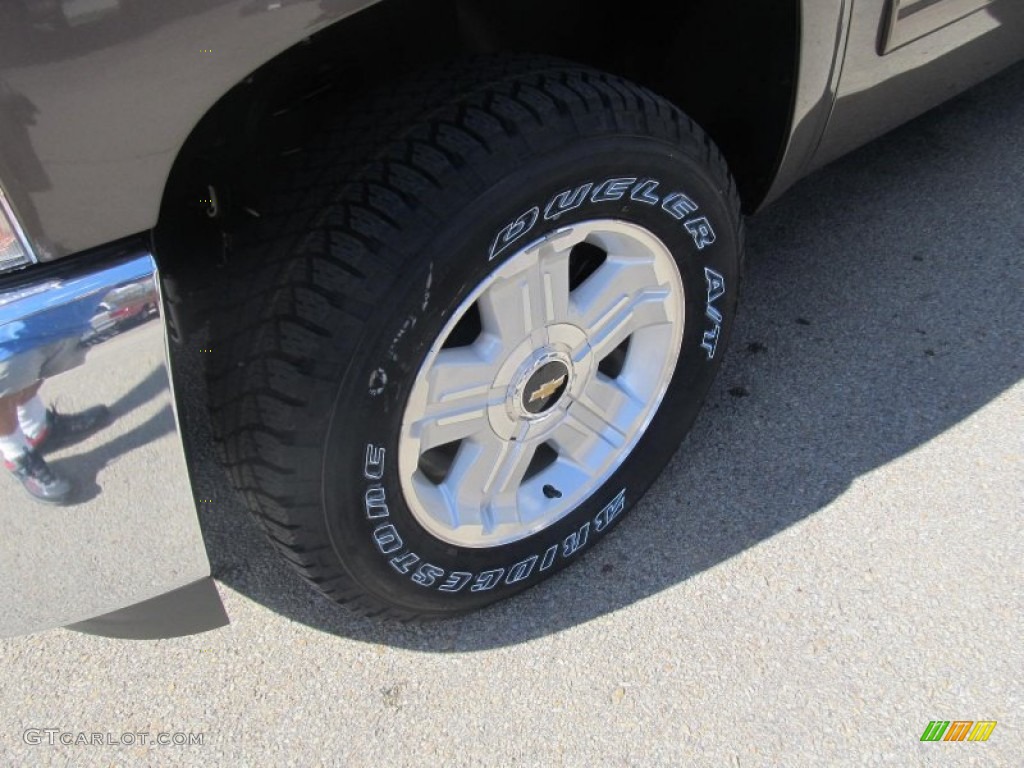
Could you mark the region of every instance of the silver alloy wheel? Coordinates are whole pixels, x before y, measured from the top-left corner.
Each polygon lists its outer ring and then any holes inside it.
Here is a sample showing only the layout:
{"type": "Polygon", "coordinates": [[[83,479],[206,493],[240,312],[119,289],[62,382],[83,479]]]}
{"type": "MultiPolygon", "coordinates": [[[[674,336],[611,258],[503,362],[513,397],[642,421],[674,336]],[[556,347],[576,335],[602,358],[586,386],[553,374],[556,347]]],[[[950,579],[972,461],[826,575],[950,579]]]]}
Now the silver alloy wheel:
{"type": "Polygon", "coordinates": [[[414,518],[434,536],[456,546],[479,548],[511,543],[540,531],[565,516],[599,488],[631,452],[653,418],[675,370],[683,335],[685,300],[680,273],[666,245],[647,229],[621,220],[601,219],[566,226],[524,247],[488,276],[457,309],[428,353],[418,373],[403,415],[398,461],[403,492],[414,518]]]}

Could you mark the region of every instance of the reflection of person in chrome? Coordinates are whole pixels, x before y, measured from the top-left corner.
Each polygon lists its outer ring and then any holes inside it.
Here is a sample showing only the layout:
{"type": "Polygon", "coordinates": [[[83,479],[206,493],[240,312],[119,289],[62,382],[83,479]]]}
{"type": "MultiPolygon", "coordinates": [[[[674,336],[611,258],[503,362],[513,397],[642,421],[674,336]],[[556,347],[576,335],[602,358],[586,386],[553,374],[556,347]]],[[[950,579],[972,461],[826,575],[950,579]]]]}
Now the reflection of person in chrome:
{"type": "Polygon", "coordinates": [[[110,418],[106,406],[97,406],[76,414],[60,413],[44,404],[38,393],[45,379],[76,367],[84,361],[86,350],[80,342],[99,301],[100,296],[93,301],[72,302],[40,314],[38,321],[34,317],[0,326],[0,450],[5,466],[22,484],[29,494],[41,501],[60,504],[68,501],[73,490],[71,482],[58,474],[47,464],[42,454],[81,440],[104,426],[110,418]]]}

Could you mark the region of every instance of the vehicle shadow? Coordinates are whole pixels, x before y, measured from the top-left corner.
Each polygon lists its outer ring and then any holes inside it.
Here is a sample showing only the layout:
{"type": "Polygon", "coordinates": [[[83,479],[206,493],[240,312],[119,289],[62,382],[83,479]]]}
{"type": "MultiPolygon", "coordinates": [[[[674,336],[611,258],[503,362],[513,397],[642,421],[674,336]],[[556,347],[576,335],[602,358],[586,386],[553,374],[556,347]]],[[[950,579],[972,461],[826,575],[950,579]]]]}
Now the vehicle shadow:
{"type": "MultiPolygon", "coordinates": [[[[749,223],[747,271],[740,316],[724,368],[695,427],[658,482],[618,528],[580,562],[535,589],[474,615],[426,625],[399,625],[355,618],[311,592],[281,561],[246,518],[243,507],[213,465],[201,397],[190,396],[183,411],[193,464],[197,495],[215,499],[200,518],[216,578],[227,587],[295,621],[347,638],[433,652],[478,650],[517,644],[604,616],[680,584],[824,509],[862,476],[920,447],[989,403],[1024,377],[1024,219],[1018,206],[1024,182],[1024,66],[1019,66],[812,176],[749,223]]],[[[193,391],[198,391],[196,353],[185,352],[193,391]]],[[[956,475],[956,465],[934,470],[956,475]]]]}

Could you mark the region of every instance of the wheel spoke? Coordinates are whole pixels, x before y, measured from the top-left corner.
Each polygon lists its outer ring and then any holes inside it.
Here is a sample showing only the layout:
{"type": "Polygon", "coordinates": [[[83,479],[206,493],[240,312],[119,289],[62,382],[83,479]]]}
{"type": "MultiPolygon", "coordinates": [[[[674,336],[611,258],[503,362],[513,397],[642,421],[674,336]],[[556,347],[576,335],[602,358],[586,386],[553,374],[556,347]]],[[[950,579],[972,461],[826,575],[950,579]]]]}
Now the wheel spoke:
{"type": "Polygon", "coordinates": [[[409,425],[408,434],[419,441],[420,453],[441,445],[466,438],[488,429],[487,408],[495,402],[501,402],[505,395],[504,390],[499,387],[491,387],[496,368],[475,346],[441,350],[427,375],[426,402],[420,403],[421,417],[409,425]]]}
{"type": "Polygon", "coordinates": [[[477,298],[484,330],[498,338],[506,351],[513,349],[526,338],[533,338],[537,346],[546,342],[541,330],[548,324],[565,321],[569,314],[569,251],[557,249],[549,244],[539,247],[540,257],[524,269],[504,279],[496,281],[477,298]]]}
{"type": "Polygon", "coordinates": [[[584,405],[589,412],[600,418],[602,423],[607,423],[618,434],[634,425],[637,417],[644,407],[644,403],[616,381],[611,380],[599,373],[590,380],[579,399],[579,404],[584,405]]]}
{"type": "Polygon", "coordinates": [[[569,275],[570,249],[559,248],[554,243],[541,246],[540,258],[535,269],[530,270],[532,292],[539,297],[538,305],[542,311],[542,318],[544,325],[567,320],[569,315],[570,281],[569,275]]]}
{"type": "Polygon", "coordinates": [[[606,262],[571,295],[575,322],[587,332],[594,355],[599,361],[609,354],[631,334],[642,328],[672,322],[666,303],[670,295],[670,287],[659,284],[653,266],[646,260],[631,259],[606,262]]]}
{"type": "Polygon", "coordinates": [[[596,359],[600,361],[617,348],[621,343],[638,330],[655,325],[666,324],[670,322],[664,303],[668,295],[668,290],[654,289],[632,297],[617,310],[602,318],[598,329],[590,338],[590,346],[596,359]]]}
{"type": "Polygon", "coordinates": [[[554,431],[549,439],[559,456],[559,461],[572,465],[579,471],[586,474],[588,468],[600,464],[602,460],[614,447],[603,439],[599,430],[595,431],[591,426],[573,413],[565,417],[563,421],[554,431]]]}
{"type": "Polygon", "coordinates": [[[445,483],[447,495],[461,525],[474,524],[482,526],[484,534],[492,533],[499,525],[519,523],[517,494],[536,447],[523,441],[505,441],[493,436],[477,435],[462,445],[445,483]]]}
{"type": "Polygon", "coordinates": [[[602,456],[621,449],[628,439],[628,428],[642,409],[642,405],[625,390],[598,373],[568,409],[563,422],[554,433],[552,439],[561,457],[571,459],[574,463],[589,469],[602,456]]]}

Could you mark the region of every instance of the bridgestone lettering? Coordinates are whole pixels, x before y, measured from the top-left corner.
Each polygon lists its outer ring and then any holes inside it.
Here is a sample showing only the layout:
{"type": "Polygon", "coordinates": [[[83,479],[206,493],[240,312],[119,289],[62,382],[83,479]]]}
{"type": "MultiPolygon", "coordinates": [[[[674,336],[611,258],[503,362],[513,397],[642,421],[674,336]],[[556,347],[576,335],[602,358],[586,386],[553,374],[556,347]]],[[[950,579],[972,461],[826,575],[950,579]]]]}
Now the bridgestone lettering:
{"type": "MultiPolygon", "coordinates": [[[[526,580],[535,573],[541,573],[551,568],[559,557],[569,559],[585,548],[592,541],[591,528],[597,535],[605,532],[626,508],[626,489],[622,488],[596,515],[558,543],[548,547],[543,553],[534,554],[506,568],[489,569],[478,574],[464,571],[448,571],[434,564],[423,563],[420,555],[411,550],[404,550],[404,540],[393,523],[378,523],[371,534],[379,552],[388,557],[388,563],[396,572],[410,577],[411,581],[421,587],[448,593],[458,593],[470,585],[470,592],[489,591],[502,584],[511,586],[526,580]]],[[[365,492],[367,518],[376,521],[389,516],[384,488],[373,482],[365,492]]],[[[370,443],[366,448],[367,464],[373,456],[374,475],[378,471],[383,478],[385,449],[370,443]]],[[[364,476],[371,477],[371,472],[364,472],[364,476]]]]}

